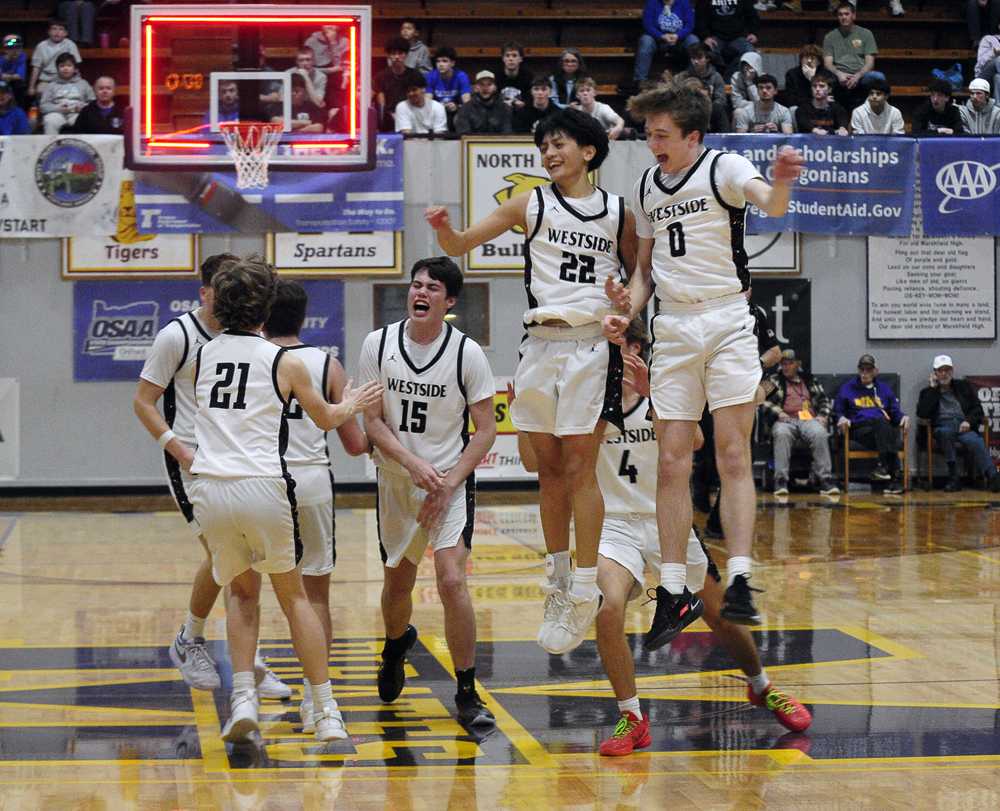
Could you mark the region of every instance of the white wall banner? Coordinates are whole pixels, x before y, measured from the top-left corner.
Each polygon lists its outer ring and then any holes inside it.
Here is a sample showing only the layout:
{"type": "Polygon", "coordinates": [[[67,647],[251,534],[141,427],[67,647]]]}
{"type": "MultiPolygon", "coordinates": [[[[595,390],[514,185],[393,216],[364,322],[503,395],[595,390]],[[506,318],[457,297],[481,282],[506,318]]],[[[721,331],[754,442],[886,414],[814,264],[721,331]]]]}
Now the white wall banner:
{"type": "Polygon", "coordinates": [[[16,479],[19,475],[19,385],[17,379],[9,378],[0,378],[0,479],[16,479]]]}
{"type": "Polygon", "coordinates": [[[267,258],[277,269],[279,273],[303,277],[400,275],[402,271],[402,232],[382,231],[378,232],[345,232],[306,234],[290,232],[267,235],[267,258]]]}
{"type": "Polygon", "coordinates": [[[116,233],[123,160],[123,139],[119,136],[31,136],[0,136],[0,238],[41,238],[116,233]]]}

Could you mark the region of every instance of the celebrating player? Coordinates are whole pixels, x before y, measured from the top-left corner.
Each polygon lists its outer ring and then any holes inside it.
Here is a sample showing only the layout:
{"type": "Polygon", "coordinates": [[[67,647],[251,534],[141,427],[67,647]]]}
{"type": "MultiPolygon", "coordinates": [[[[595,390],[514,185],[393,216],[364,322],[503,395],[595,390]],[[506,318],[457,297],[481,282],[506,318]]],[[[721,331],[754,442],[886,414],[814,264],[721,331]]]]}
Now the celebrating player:
{"type": "Polygon", "coordinates": [[[412,594],[418,566],[428,545],[433,549],[438,592],[443,607],[446,640],[455,669],[457,684],[456,702],[459,720],[468,727],[493,725],[496,721],[476,692],[474,663],[476,632],[475,615],[465,580],[474,527],[475,497],[474,469],[492,446],[497,432],[493,410],[494,381],[487,359],[478,344],[445,322],[445,316],[456,303],[464,283],[460,269],[446,256],[420,260],[413,265],[407,300],[407,318],[370,333],[363,343],[359,368],[361,380],[382,382],[384,397],[365,412],[365,427],[375,449],[378,478],[377,512],[380,546],[385,567],[381,604],[386,637],[377,679],[379,695],[384,702],[394,702],[404,687],[404,658],[417,640],[417,630],[409,623],[412,613],[412,594]],[[471,440],[467,432],[470,414],[476,430],[471,440]]]}
{"type": "Polygon", "coordinates": [[[605,283],[626,279],[635,257],[635,221],[623,199],[591,184],[587,173],[597,169],[609,153],[608,138],[599,122],[584,113],[567,108],[540,121],[535,131],[535,142],[552,183],[506,201],[482,221],[459,233],[453,230],[445,207],[429,208],[426,215],[446,253],[460,255],[514,227],[525,232],[525,285],[529,307],[523,317],[527,335],[520,346],[520,359],[515,376],[517,396],[511,412],[514,425],[527,434],[538,461],[540,513],[547,552],[544,617],[537,642],[550,653],[562,654],[578,646],[597,613],[601,598],[597,585],[597,550],[604,508],[595,470],[598,452],[608,421],[621,428],[621,350],[602,336],[601,320],[611,309],[605,283]],[[576,529],[576,572],[570,570],[569,531],[571,518],[576,529]]]}
{"type": "Polygon", "coordinates": [[[692,518],[689,482],[697,423],[706,401],[715,421],[716,458],[721,482],[721,517],[730,556],[727,565],[727,585],[721,616],[735,623],[759,624],[760,618],[752,598],[750,582],[755,499],[749,444],[754,412],[754,399],[761,376],[753,319],[743,296],[751,281],[743,242],[746,208],[749,200],[770,216],[783,216],[804,160],[792,149],[781,149],[773,165],[774,186],[767,184],[753,165],[742,156],[705,148],[701,140],[709,125],[710,101],[688,87],[669,85],[649,90],[629,100],[629,112],[645,119],[647,143],[658,164],[644,171],[635,187],[634,198],[639,239],[638,266],[626,289],[609,280],[608,291],[622,313],[605,318],[606,335],[620,342],[632,318],[643,310],[654,290],[659,307],[652,323],[654,345],[651,372],[651,400],[657,416],[656,432],[659,444],[657,511],[662,560],[655,617],[644,642],[650,650],[666,644],[703,611],[702,602],[686,588],[685,550],[692,518]]]}

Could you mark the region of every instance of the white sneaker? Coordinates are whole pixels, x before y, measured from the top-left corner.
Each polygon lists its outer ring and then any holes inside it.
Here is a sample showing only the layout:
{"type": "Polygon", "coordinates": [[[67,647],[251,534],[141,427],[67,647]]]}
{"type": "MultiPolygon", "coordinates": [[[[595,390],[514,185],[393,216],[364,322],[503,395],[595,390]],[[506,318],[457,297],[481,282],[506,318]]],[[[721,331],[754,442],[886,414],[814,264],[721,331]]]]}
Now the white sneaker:
{"type": "Polygon", "coordinates": [[[256,691],[243,691],[232,694],[231,699],[231,714],[222,731],[222,739],[227,742],[236,743],[245,743],[249,741],[251,733],[259,731],[258,712],[258,699],[256,691]]]}
{"type": "Polygon", "coordinates": [[[221,680],[218,673],[216,664],[209,654],[205,645],[205,638],[197,637],[192,641],[188,641],[183,638],[183,625],[169,648],[169,656],[172,662],[179,671],[185,683],[192,688],[201,690],[212,691],[221,687],[221,680]]]}
{"type": "Polygon", "coordinates": [[[348,734],[343,719],[339,710],[335,705],[329,705],[323,708],[322,714],[317,714],[315,718],[315,736],[317,740],[324,742],[337,739],[348,739],[348,734]]]}
{"type": "Polygon", "coordinates": [[[582,598],[568,592],[560,616],[553,629],[546,639],[545,650],[553,654],[561,654],[569,652],[579,646],[594,620],[600,607],[603,597],[600,590],[596,590],[591,598],[582,598]]]}
{"type": "Polygon", "coordinates": [[[557,624],[566,604],[568,585],[566,590],[551,581],[546,580],[542,585],[542,590],[546,595],[544,606],[543,620],[537,636],[537,642],[545,650],[551,653],[558,652],[553,650],[551,639],[555,633],[557,624]]]}
{"type": "Polygon", "coordinates": [[[890,0],[889,6],[892,16],[902,16],[906,13],[902,5],[901,0],[890,0]]]}
{"type": "Polygon", "coordinates": [[[312,702],[303,700],[300,705],[299,712],[302,723],[302,733],[313,733],[316,729],[316,722],[314,708],[312,702]]]}
{"type": "Polygon", "coordinates": [[[255,677],[258,693],[262,698],[285,700],[291,697],[292,691],[290,687],[282,682],[267,665],[258,653],[255,659],[254,666],[255,677]]]}

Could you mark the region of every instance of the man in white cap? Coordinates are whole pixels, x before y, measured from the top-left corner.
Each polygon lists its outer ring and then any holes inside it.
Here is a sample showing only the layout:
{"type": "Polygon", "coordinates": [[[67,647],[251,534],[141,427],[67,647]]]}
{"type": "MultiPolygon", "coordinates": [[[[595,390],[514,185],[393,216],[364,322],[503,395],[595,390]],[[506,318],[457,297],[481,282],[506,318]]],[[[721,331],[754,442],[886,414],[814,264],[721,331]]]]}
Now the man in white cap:
{"type": "Polygon", "coordinates": [[[455,131],[459,134],[510,134],[512,130],[512,111],[503,101],[497,92],[495,74],[487,69],[476,73],[473,93],[469,102],[462,105],[455,117],[455,131]]]}
{"type": "Polygon", "coordinates": [[[917,417],[930,421],[934,437],[945,456],[949,477],[944,491],[955,492],[962,488],[956,465],[956,443],[962,445],[972,455],[977,472],[987,478],[992,492],[1000,492],[1000,476],[978,429],[984,417],[975,387],[966,380],[954,378],[953,358],[942,354],[934,358],[928,387],[920,391],[917,407],[917,417]]]}
{"type": "Polygon", "coordinates": [[[968,87],[971,96],[966,103],[960,107],[961,116],[967,135],[993,135],[1000,134],[1000,108],[990,98],[990,84],[986,79],[978,78],[971,81],[968,87]]]}

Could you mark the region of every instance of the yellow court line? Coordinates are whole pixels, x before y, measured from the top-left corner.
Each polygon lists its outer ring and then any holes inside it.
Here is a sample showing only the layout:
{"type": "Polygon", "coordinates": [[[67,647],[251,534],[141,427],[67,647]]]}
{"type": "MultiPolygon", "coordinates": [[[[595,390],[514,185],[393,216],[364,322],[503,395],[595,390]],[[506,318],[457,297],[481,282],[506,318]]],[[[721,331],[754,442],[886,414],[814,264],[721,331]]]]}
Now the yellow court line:
{"type": "Polygon", "coordinates": [[[224,742],[221,738],[221,726],[212,693],[191,688],[191,692],[195,718],[202,756],[201,762],[206,770],[216,772],[229,771],[229,764],[224,742]]]}
{"type": "Polygon", "coordinates": [[[996,558],[990,557],[981,553],[970,550],[961,550],[959,554],[976,557],[976,558],[984,560],[995,565],[1000,565],[1000,558],[996,558]]]}
{"type": "MultiPolygon", "coordinates": [[[[837,630],[852,636],[890,654],[892,658],[901,659],[923,658],[923,654],[902,644],[861,626],[845,625],[843,626],[835,626],[837,630]]],[[[884,657],[877,657],[868,660],[873,661],[884,660],[884,657]]]]}

